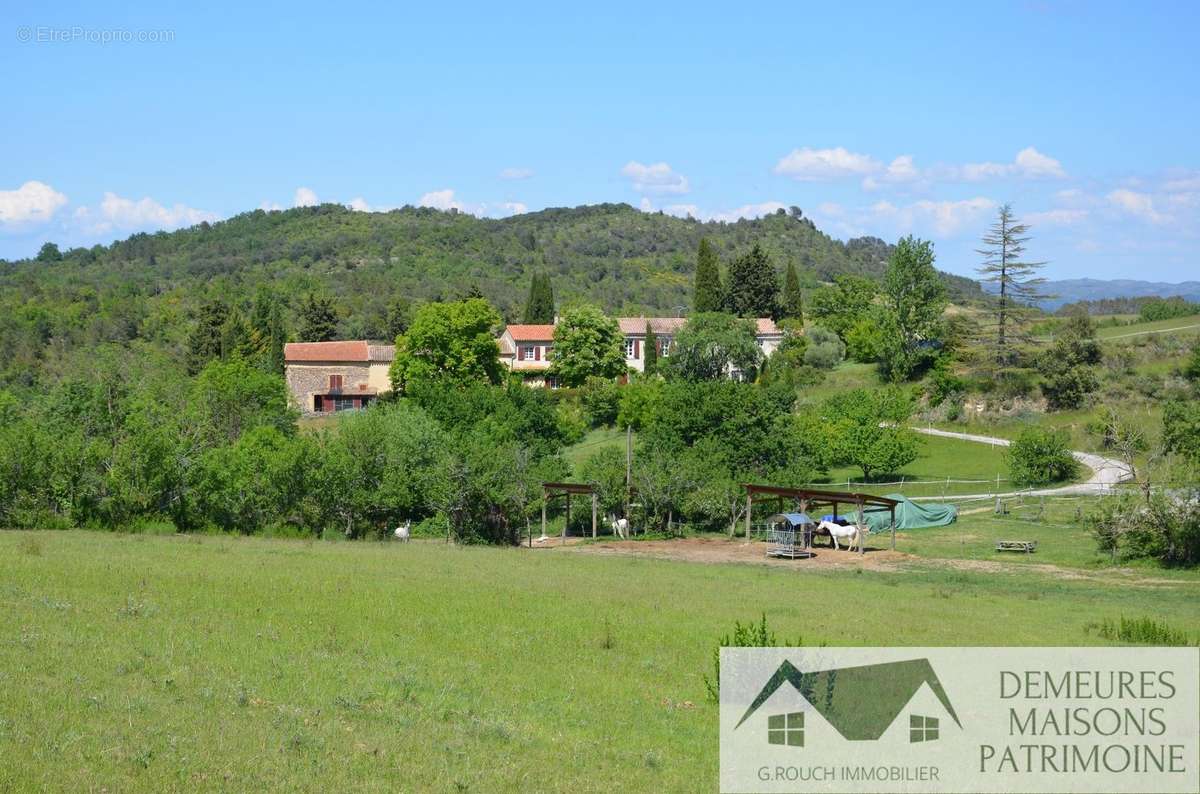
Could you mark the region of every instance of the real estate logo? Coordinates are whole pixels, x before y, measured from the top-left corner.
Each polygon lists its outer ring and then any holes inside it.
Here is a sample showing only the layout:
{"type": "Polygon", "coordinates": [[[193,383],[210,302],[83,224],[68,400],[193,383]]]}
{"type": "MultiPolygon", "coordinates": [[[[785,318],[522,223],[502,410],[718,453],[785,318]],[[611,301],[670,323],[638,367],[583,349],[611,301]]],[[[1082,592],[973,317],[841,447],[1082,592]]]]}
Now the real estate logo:
{"type": "Polygon", "coordinates": [[[720,654],[721,791],[746,791],[1167,792],[1198,791],[1200,760],[1200,649],[1040,648],[829,649],[727,648],[720,654]]]}
{"type": "MultiPolygon", "coordinates": [[[[928,659],[922,659],[802,672],[786,659],[765,684],[737,724],[739,728],[784,685],[790,685],[843,739],[855,741],[878,740],[900,715],[923,685],[928,686],[937,699],[945,714],[961,727],[954,709],[928,659]]],[[[804,711],[768,716],[768,743],[803,747],[804,711]]],[[[940,716],[911,713],[909,717],[909,742],[935,741],[939,736],[940,716]]]]}

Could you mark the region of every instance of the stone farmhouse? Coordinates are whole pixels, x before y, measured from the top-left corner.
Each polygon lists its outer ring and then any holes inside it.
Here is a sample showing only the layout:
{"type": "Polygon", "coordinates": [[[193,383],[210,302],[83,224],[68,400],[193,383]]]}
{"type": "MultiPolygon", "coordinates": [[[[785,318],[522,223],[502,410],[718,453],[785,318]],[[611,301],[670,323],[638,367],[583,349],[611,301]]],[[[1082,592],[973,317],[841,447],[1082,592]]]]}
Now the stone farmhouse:
{"type": "Polygon", "coordinates": [[[388,370],[395,354],[394,345],[376,344],[365,341],[332,341],[326,342],[289,343],[284,346],[286,381],[295,405],[306,415],[318,414],[363,407],[391,388],[388,370]]]}
{"type": "MultiPolygon", "coordinates": [[[[395,346],[359,340],[287,344],[284,351],[287,383],[295,404],[306,416],[363,407],[391,388],[388,371],[395,354],[395,346]]],[[[552,360],[554,325],[509,324],[497,339],[501,362],[510,370],[521,375],[527,385],[554,388],[558,386],[548,372],[552,360]]],[[[659,358],[669,357],[675,335],[685,322],[685,318],[624,317],[617,320],[624,339],[625,361],[631,370],[644,372],[647,326],[654,331],[659,358]]],[[[783,333],[770,318],[758,318],[756,322],[756,339],[765,356],[771,355],[783,340],[783,333]]]]}

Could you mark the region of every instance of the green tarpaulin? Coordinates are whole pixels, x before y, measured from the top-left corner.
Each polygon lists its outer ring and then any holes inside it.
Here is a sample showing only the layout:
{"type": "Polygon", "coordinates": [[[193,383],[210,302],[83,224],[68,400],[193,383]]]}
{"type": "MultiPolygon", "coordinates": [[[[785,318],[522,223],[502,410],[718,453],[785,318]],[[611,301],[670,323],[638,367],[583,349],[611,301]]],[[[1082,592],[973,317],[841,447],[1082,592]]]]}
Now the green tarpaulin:
{"type": "MultiPolygon", "coordinates": [[[[901,502],[895,507],[896,529],[905,530],[949,525],[955,521],[957,516],[957,507],[949,504],[927,503],[921,504],[913,502],[900,494],[887,494],[888,498],[901,502]]],[[[871,532],[883,532],[890,528],[891,513],[886,507],[870,507],[864,510],[865,518],[871,532]]],[[[845,514],[846,518],[853,522],[856,518],[856,510],[845,514]]]]}

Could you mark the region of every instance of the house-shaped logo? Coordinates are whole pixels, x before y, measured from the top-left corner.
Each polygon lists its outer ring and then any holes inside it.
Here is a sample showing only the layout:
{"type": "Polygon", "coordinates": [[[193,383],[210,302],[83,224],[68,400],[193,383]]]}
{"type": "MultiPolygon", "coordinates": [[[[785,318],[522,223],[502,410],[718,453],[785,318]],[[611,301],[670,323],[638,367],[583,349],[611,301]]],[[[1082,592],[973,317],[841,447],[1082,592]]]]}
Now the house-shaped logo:
{"type": "MultiPolygon", "coordinates": [[[[845,739],[851,741],[877,741],[889,729],[907,708],[923,685],[927,685],[946,714],[961,729],[959,719],[929,660],[921,659],[801,672],[788,660],[783,661],[759,692],[737,724],[740,729],[784,684],[793,687],[816,712],[845,739]]],[[[805,710],[767,715],[767,744],[797,747],[805,747],[805,710]]],[[[940,736],[942,714],[908,713],[907,718],[909,743],[936,741],[940,736]]]]}

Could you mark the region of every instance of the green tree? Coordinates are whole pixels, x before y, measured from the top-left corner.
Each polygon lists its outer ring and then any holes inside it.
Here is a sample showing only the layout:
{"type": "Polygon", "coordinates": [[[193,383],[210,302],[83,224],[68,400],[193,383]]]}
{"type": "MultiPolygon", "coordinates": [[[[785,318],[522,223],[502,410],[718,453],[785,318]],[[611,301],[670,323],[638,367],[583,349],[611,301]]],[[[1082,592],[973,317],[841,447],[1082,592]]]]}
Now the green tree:
{"type": "Polygon", "coordinates": [[[245,432],[255,427],[271,426],[287,436],[295,433],[297,414],[289,403],[289,394],[283,379],[263,372],[241,358],[235,358],[227,362],[216,361],[209,363],[198,375],[192,385],[188,409],[189,422],[198,441],[206,447],[235,441],[245,432]]]}
{"type": "Polygon", "coordinates": [[[1186,379],[1194,383],[1200,383],[1200,340],[1197,340],[1192,346],[1190,356],[1186,361],[1182,368],[1181,373],[1186,379]]]}
{"type": "Polygon", "coordinates": [[[892,254],[883,282],[883,293],[886,311],[880,361],[882,374],[893,382],[905,380],[934,357],[936,352],[931,345],[941,333],[941,316],[947,304],[946,289],[934,266],[934,253],[930,242],[906,236],[898,242],[892,254]]]}
{"type": "Polygon", "coordinates": [[[410,299],[402,295],[397,295],[388,305],[386,319],[386,331],[388,339],[394,340],[408,329],[413,313],[413,305],[410,299]]]}
{"type": "Polygon", "coordinates": [[[221,358],[224,350],[225,327],[229,317],[229,308],[223,301],[213,300],[204,303],[200,306],[195,324],[189,334],[187,343],[186,366],[188,373],[193,375],[198,373],[211,361],[221,358]]]}
{"type": "Polygon", "coordinates": [[[644,372],[648,375],[656,374],[659,362],[658,339],[649,322],[646,325],[644,344],[643,361],[643,366],[644,372]]]}
{"type": "Polygon", "coordinates": [[[860,363],[870,363],[878,361],[883,352],[885,344],[883,330],[875,319],[871,317],[864,317],[855,322],[846,333],[845,337],[846,351],[849,358],[860,363]]]}
{"type": "Polygon", "coordinates": [[[614,378],[626,372],[623,337],[616,320],[605,316],[598,307],[588,304],[581,304],[564,310],[554,330],[553,358],[549,372],[565,386],[574,387],[582,385],[589,377],[614,378]]]}
{"type": "Polygon", "coordinates": [[[864,277],[851,275],[838,275],[831,286],[821,288],[810,295],[808,307],[810,315],[813,321],[835,332],[844,340],[847,333],[854,324],[869,313],[877,290],[876,283],[864,277]]]}
{"type": "Polygon", "coordinates": [[[748,318],[779,317],[779,291],[778,278],[770,259],[760,245],[756,243],[748,253],[736,258],[730,267],[725,293],[727,310],[738,316],[748,318]]]}
{"type": "Polygon", "coordinates": [[[265,371],[280,374],[284,372],[284,346],[288,339],[288,335],[283,302],[276,294],[265,288],[260,288],[256,295],[251,309],[250,322],[251,333],[258,363],[265,371]]]}
{"type": "Polygon", "coordinates": [[[762,352],[756,340],[754,320],[741,319],[725,313],[700,313],[692,316],[680,329],[674,338],[670,355],[662,368],[669,377],[693,381],[727,379],[731,369],[752,377],[762,360],[762,352]]]}
{"type": "Polygon", "coordinates": [[[530,286],[530,290],[524,312],[523,322],[527,324],[553,324],[555,316],[555,307],[552,287],[549,275],[544,273],[533,274],[530,286]]]}
{"type": "Polygon", "coordinates": [[[258,350],[250,328],[240,311],[235,308],[230,310],[228,317],[222,329],[221,347],[223,360],[237,357],[252,362],[258,350]]]}
{"type": "Polygon", "coordinates": [[[331,298],[319,297],[310,292],[299,308],[300,320],[298,335],[299,341],[308,342],[330,341],[336,338],[338,318],[331,298]]]}
{"type": "Polygon", "coordinates": [[[826,402],[821,410],[820,445],[828,448],[834,462],[859,466],[866,481],[879,474],[894,474],[917,458],[919,447],[916,434],[904,425],[912,414],[913,404],[910,396],[896,387],[882,389],[857,389],[837,395],[826,402]]]}
{"type": "Polygon", "coordinates": [[[1087,315],[1077,314],[1072,316],[1059,328],[1052,346],[1038,358],[1038,368],[1043,377],[1042,388],[1051,410],[1069,410],[1079,408],[1086,402],[1088,395],[1100,388],[1094,367],[1103,359],[1102,349],[1095,335],[1095,325],[1087,315]]]}
{"type": "Polygon", "coordinates": [[[699,245],[694,285],[693,310],[697,313],[721,311],[724,305],[724,293],[721,281],[719,261],[716,253],[707,238],[702,238],[699,245]]]}
{"type": "Polygon", "coordinates": [[[52,242],[45,242],[39,250],[36,259],[39,263],[54,263],[62,261],[63,257],[60,250],[56,244],[52,242]]]}
{"type": "Polygon", "coordinates": [[[802,325],[804,320],[804,314],[803,297],[797,273],[793,262],[789,261],[785,274],[784,284],[780,314],[782,318],[794,320],[802,325]]]}
{"type": "Polygon", "coordinates": [[[1164,405],[1162,447],[1166,453],[1176,453],[1192,463],[1200,464],[1200,402],[1193,400],[1171,400],[1164,405]]]}
{"type": "Polygon", "coordinates": [[[815,326],[808,331],[807,338],[807,345],[803,355],[804,363],[819,370],[830,370],[837,366],[845,358],[846,346],[835,332],[820,326],[815,326]]]}
{"type": "Polygon", "coordinates": [[[989,338],[988,345],[998,373],[1010,367],[1016,362],[1016,344],[1030,339],[1024,325],[1038,299],[1044,297],[1039,290],[1046,280],[1035,275],[1046,262],[1022,262],[1025,245],[1031,238],[1027,234],[1029,227],[1016,221],[1010,203],[999,208],[997,220],[982,239],[985,247],[976,251],[984,258],[979,270],[981,282],[995,284],[997,296],[993,311],[995,334],[989,338]]]}
{"type": "Polygon", "coordinates": [[[396,340],[396,354],[389,371],[393,389],[400,394],[422,382],[446,382],[460,384],[474,382],[499,383],[503,374],[494,334],[502,319],[485,299],[473,298],[462,301],[426,303],[418,309],[408,330],[396,340]]]}
{"type": "Polygon", "coordinates": [[[1007,456],[1010,478],[1017,486],[1040,486],[1069,480],[1074,477],[1079,466],[1069,449],[1069,437],[1066,431],[1033,426],[1024,429],[1008,448],[1007,456]]]}

